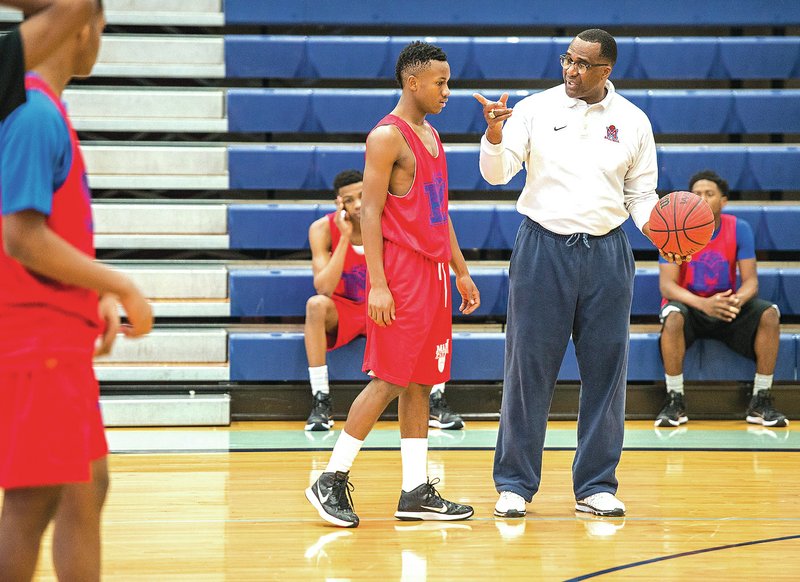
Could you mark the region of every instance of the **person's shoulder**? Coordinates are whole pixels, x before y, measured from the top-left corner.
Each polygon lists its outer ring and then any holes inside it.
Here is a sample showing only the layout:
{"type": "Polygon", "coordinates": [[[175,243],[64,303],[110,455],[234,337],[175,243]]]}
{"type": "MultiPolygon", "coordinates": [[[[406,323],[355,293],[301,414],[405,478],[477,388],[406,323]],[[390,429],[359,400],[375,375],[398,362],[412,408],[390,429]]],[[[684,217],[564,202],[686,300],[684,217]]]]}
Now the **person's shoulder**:
{"type": "Polygon", "coordinates": [[[530,91],[529,94],[520,100],[515,107],[521,106],[525,107],[530,105],[537,106],[543,103],[557,102],[564,99],[565,96],[563,84],[542,90],[530,91]]]}
{"type": "Polygon", "coordinates": [[[330,215],[326,214],[312,222],[309,228],[309,236],[329,236],[330,232],[330,225],[329,216],[330,215]]]}
{"type": "Polygon", "coordinates": [[[615,92],[613,99],[611,101],[610,107],[615,109],[625,115],[640,121],[645,122],[649,125],[649,119],[644,111],[624,96],[618,92],[615,92]]]}
{"type": "Polygon", "coordinates": [[[38,127],[44,127],[67,128],[58,110],[48,97],[38,91],[32,91],[28,90],[26,102],[19,106],[7,119],[4,123],[4,127],[12,127],[23,123],[28,130],[33,130],[38,127]]]}

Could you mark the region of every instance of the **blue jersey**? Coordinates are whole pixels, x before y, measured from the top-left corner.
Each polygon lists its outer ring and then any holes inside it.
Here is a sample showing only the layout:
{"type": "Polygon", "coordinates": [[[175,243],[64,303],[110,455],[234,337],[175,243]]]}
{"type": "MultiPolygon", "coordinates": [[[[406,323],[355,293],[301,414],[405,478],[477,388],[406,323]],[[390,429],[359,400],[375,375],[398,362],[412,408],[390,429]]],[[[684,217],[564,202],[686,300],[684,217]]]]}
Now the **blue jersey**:
{"type": "Polygon", "coordinates": [[[72,163],[72,148],[69,131],[63,118],[47,96],[39,91],[28,91],[27,102],[16,109],[0,126],[0,208],[5,215],[26,210],[34,210],[48,216],[52,213],[53,194],[65,183],[72,163]]]}

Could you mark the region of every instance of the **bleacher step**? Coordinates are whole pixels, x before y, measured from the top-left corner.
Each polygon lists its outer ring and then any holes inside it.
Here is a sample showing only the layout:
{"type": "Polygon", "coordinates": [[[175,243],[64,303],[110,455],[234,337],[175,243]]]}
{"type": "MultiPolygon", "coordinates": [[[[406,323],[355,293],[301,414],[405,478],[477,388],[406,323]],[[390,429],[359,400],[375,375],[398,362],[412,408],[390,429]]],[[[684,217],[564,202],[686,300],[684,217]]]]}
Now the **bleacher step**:
{"type": "Polygon", "coordinates": [[[110,427],[158,426],[228,426],[231,420],[230,407],[230,395],[226,393],[197,395],[189,393],[181,395],[137,395],[125,396],[119,395],[102,396],[100,402],[105,426],[110,427]]]}

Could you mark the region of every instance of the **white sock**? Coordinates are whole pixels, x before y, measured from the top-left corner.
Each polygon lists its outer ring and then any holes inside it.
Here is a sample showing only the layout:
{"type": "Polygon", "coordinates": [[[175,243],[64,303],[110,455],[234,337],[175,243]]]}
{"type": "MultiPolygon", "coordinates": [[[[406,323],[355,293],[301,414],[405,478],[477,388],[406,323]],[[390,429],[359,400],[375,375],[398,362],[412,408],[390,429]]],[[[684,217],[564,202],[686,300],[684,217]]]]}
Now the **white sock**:
{"type": "Polygon", "coordinates": [[[680,394],[684,394],[684,381],[683,374],[672,376],[665,374],[667,392],[675,392],[680,394]]]}
{"type": "Polygon", "coordinates": [[[324,472],[348,472],[352,465],[362,446],[364,441],[355,438],[348,434],[343,429],[334,447],[331,457],[324,472]]]}
{"type": "Polygon", "coordinates": [[[754,379],[753,393],[754,395],[762,391],[770,390],[773,382],[773,375],[764,375],[756,373],[754,379]]]}
{"type": "Polygon", "coordinates": [[[313,396],[320,392],[326,394],[330,394],[329,386],[328,369],[327,365],[316,367],[309,367],[308,369],[312,392],[313,396]]]}
{"type": "Polygon", "coordinates": [[[439,383],[441,384],[437,384],[433,385],[431,392],[432,394],[436,392],[442,393],[443,394],[445,390],[445,384],[443,383],[439,383]]]}
{"type": "Polygon", "coordinates": [[[402,464],[402,490],[408,492],[427,482],[427,462],[428,442],[428,438],[401,438],[400,444],[402,464]]]}

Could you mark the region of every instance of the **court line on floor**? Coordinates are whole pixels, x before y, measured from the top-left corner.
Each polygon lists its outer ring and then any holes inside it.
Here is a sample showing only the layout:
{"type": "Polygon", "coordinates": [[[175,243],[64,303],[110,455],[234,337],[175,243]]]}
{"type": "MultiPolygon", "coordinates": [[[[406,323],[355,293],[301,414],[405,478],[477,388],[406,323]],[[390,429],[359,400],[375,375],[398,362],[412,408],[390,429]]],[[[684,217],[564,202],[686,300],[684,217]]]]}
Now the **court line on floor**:
{"type": "Polygon", "coordinates": [[[695,555],[742,547],[798,539],[800,539],[800,534],[760,540],[755,540],[706,548],[643,560],[625,565],[617,566],[571,578],[565,580],[565,582],[576,582],[645,565],[695,555]]]}

